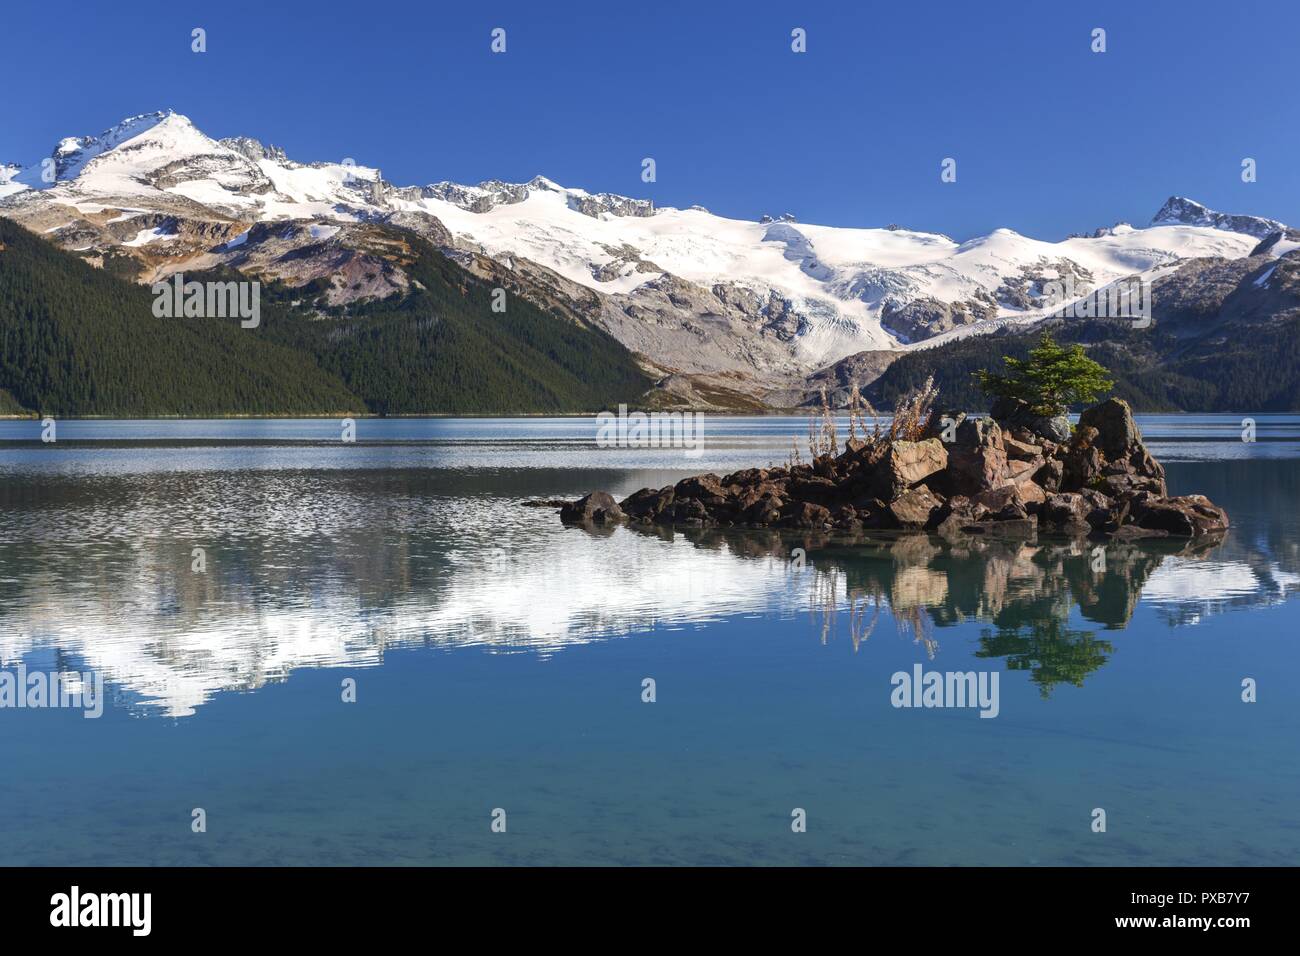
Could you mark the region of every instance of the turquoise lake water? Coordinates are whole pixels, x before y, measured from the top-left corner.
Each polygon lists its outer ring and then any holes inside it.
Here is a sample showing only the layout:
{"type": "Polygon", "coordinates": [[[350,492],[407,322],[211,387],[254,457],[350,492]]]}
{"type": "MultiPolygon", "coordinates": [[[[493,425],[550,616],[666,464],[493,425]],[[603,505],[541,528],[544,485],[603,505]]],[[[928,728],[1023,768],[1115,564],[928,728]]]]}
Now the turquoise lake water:
{"type": "Polygon", "coordinates": [[[58,422],[57,442],[42,444],[40,422],[0,422],[0,670],[101,674],[108,698],[97,720],[69,708],[0,708],[0,864],[423,864],[1294,865],[1300,858],[1300,415],[1256,415],[1257,442],[1241,441],[1241,415],[1141,416],[1151,451],[1167,465],[1171,494],[1202,492],[1227,509],[1233,526],[1223,542],[1108,545],[1100,571],[1090,545],[1044,538],[951,544],[924,535],[853,540],[761,532],[582,531],[524,500],[663,486],[689,474],[784,462],[806,418],[708,418],[703,450],[597,448],[593,419],[359,420],[355,443],[341,443],[339,421],[58,422]],[[926,671],[998,674],[998,716],[983,720],[975,708],[895,708],[891,676],[919,665],[926,671]],[[1257,682],[1257,703],[1241,701],[1245,678],[1257,682]],[[206,833],[191,831],[193,809],[206,811],[206,833]],[[505,810],[506,833],[492,832],[493,810],[505,810]],[[1094,809],[1105,810],[1106,832],[1092,832],[1094,809]],[[806,813],[806,833],[791,830],[795,810],[806,813]],[[356,702],[343,702],[344,680],[355,680],[356,702]]]}

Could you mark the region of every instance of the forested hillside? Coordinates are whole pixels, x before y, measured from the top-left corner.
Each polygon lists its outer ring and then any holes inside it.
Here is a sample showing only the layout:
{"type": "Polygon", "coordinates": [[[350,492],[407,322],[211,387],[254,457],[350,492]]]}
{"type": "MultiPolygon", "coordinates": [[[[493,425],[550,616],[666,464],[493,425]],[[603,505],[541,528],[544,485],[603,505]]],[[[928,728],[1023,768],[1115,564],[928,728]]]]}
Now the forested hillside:
{"type": "MultiPolygon", "coordinates": [[[[74,416],[264,415],[577,412],[594,410],[640,397],[649,384],[626,349],[607,335],[511,297],[503,314],[490,309],[491,290],[417,237],[410,236],[411,274],[421,286],[399,300],[318,316],[290,303],[303,299],[303,291],[264,286],[259,328],[241,329],[238,319],[154,317],[150,290],[94,268],[9,221],[0,218],[0,414],[20,412],[74,416]]],[[[187,280],[241,277],[192,274],[187,280]]]]}

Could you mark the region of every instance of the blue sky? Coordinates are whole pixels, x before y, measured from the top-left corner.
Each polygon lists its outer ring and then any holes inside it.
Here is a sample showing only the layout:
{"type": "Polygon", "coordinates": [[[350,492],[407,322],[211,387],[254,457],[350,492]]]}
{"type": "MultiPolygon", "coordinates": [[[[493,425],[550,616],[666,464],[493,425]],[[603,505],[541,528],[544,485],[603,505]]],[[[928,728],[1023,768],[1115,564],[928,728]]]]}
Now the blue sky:
{"type": "Polygon", "coordinates": [[[64,136],[98,132],[126,115],[175,108],[212,136],[248,135],[283,146],[297,160],[354,158],[398,183],[529,179],[539,172],[565,185],[651,198],[662,205],[702,205],[740,219],[790,212],[803,222],[873,226],[892,222],[966,238],[1003,225],[1047,240],[1123,220],[1144,224],[1169,194],[1187,195],[1222,211],[1260,214],[1300,224],[1300,121],[1295,68],[1300,4],[1268,2],[972,2],[844,3],[697,2],[591,3],[285,2],[8,4],[0,19],[0,56],[7,82],[0,128],[0,161],[34,162],[64,136]],[[190,30],[207,29],[208,53],[191,53],[190,30]],[[492,28],[507,29],[507,53],[489,52],[492,28]],[[1107,53],[1090,52],[1092,28],[1107,29],[1107,53]],[[957,159],[957,183],[939,181],[943,158],[957,159]],[[790,31],[806,28],[808,52],[792,53],[790,31]],[[657,183],[641,183],[641,159],[656,159],[657,183]],[[1241,182],[1242,158],[1258,161],[1258,182],[1241,182]]]}

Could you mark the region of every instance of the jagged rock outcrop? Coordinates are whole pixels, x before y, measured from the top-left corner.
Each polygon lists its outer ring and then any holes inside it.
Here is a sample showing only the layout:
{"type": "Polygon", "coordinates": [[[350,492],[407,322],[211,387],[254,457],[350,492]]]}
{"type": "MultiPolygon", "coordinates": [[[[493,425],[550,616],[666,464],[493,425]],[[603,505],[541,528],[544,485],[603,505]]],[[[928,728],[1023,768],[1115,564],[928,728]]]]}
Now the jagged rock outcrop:
{"type": "Polygon", "coordinates": [[[1164,468],[1148,453],[1127,402],[1112,398],[1086,410],[1068,442],[1056,443],[1018,424],[1007,428],[993,419],[934,415],[916,440],[850,439],[839,456],[822,455],[809,464],[693,476],[661,489],[643,488],[618,504],[605,492],[594,492],[560,510],[565,523],[607,524],[623,520],[643,524],[697,527],[781,527],[821,531],[883,529],[934,531],[942,535],[981,534],[1032,536],[1040,531],[1095,537],[1200,537],[1220,534],[1228,528],[1228,514],[1201,495],[1167,497],[1164,468]]]}
{"type": "Polygon", "coordinates": [[[1285,230],[1286,226],[1278,221],[1256,216],[1219,213],[1187,198],[1174,196],[1168,199],[1152,219],[1152,225],[1176,224],[1209,227],[1232,232],[1247,234],[1262,239],[1279,230],[1285,230]]]}

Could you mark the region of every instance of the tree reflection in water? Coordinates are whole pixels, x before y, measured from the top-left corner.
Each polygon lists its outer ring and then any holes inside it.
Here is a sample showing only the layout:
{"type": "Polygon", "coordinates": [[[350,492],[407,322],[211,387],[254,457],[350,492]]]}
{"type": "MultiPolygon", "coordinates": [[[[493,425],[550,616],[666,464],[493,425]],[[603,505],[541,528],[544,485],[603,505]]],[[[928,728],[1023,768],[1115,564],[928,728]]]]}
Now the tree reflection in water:
{"type": "Polygon", "coordinates": [[[1147,540],[1139,542],[1103,542],[1064,538],[969,536],[953,539],[914,534],[841,537],[810,534],[684,532],[698,547],[726,549],[746,556],[788,559],[796,547],[806,552],[810,615],[823,645],[834,639],[845,622],[854,652],[873,634],[885,612],[900,635],[922,645],[928,659],[934,660],[940,648],[935,629],[973,621],[986,622],[975,657],[1004,660],[1008,670],[1025,670],[1046,698],[1059,683],[1081,686],[1087,676],[1105,664],[1113,651],[1113,642],[1097,636],[1097,630],[1121,630],[1129,624],[1149,577],[1170,557],[1194,560],[1209,557],[1222,543],[1217,540],[1147,540]],[[1095,629],[1070,625],[1075,610],[1080,618],[1099,626],[1095,629]]]}

